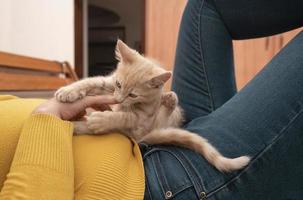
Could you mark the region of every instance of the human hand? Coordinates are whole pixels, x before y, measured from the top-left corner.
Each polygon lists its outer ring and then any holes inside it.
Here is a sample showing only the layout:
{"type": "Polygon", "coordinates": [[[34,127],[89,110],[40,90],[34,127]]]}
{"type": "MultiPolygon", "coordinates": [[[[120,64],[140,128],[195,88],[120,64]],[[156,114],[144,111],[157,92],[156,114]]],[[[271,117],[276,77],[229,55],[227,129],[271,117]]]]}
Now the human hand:
{"type": "Polygon", "coordinates": [[[88,96],[81,99],[72,103],[63,103],[58,101],[54,98],[51,99],[43,103],[37,107],[36,108],[32,113],[32,114],[36,114],[40,113],[49,114],[56,116],[64,120],[75,120],[80,118],[86,114],[86,113],[85,109],[91,107],[101,111],[108,110],[110,109],[108,105],[111,104],[115,104],[117,103],[113,96],[103,95],[105,96],[88,96]]]}

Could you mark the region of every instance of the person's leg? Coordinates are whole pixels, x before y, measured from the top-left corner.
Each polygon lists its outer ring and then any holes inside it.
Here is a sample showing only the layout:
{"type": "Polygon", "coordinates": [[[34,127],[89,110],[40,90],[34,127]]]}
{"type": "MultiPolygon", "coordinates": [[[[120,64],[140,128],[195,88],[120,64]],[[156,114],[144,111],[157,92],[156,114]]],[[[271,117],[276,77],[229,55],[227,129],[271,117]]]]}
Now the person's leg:
{"type": "MultiPolygon", "coordinates": [[[[303,152],[302,143],[303,118],[301,114],[303,109],[303,78],[303,63],[302,59],[303,43],[303,33],[293,41],[252,81],[239,93],[232,97],[235,93],[235,86],[233,76],[231,41],[230,30],[226,30],[224,23],[214,7],[203,0],[189,0],[183,18],[179,37],[173,83],[173,90],[179,95],[181,106],[185,109],[188,122],[186,128],[206,138],[224,155],[230,157],[235,157],[247,154],[252,157],[252,162],[242,171],[227,174],[223,174],[214,169],[209,163],[199,155],[189,150],[165,146],[157,146],[149,148],[144,152],[144,162],[146,173],[147,186],[145,199],[206,199],[238,199],[297,199],[302,196],[302,187],[300,183],[303,178],[302,165],[303,152]],[[219,76],[215,76],[220,72],[226,72],[219,76]],[[213,41],[210,39],[214,34],[213,41]],[[222,30],[216,32],[217,28],[222,30]],[[208,20],[213,22],[208,24],[208,20]]],[[[237,15],[240,21],[242,16],[237,15]]],[[[258,11],[257,7],[254,11],[258,11]]]]}
{"type": "Polygon", "coordinates": [[[303,31],[294,39],[245,87],[223,105],[208,115],[199,117],[188,123],[185,128],[190,131],[194,132],[205,138],[225,156],[230,157],[237,157],[243,155],[249,155],[252,159],[248,166],[243,169],[233,173],[223,174],[217,170],[198,154],[190,150],[165,146],[156,146],[144,152],[144,161],[147,186],[146,199],[164,199],[172,196],[174,200],[185,199],[209,199],[214,200],[225,199],[242,200],[259,199],[270,200],[301,199],[303,195],[303,80],[303,31]]]}
{"type": "Polygon", "coordinates": [[[206,138],[226,156],[230,157],[234,157],[246,154],[252,156],[252,161],[243,171],[238,174],[223,175],[218,172],[212,167],[208,165],[203,161],[197,161],[197,157],[192,153],[187,153],[187,155],[198,169],[202,178],[204,179],[205,191],[210,199],[300,199],[303,195],[303,113],[303,32],[302,32],[294,39],[246,86],[238,93],[222,106],[207,116],[198,118],[187,124],[187,129],[200,135],[206,138]]]}
{"type": "Polygon", "coordinates": [[[283,0],[269,0],[271,1],[258,0],[250,2],[243,0],[189,0],[185,9],[181,23],[177,47],[172,88],[177,94],[180,100],[180,105],[185,110],[186,122],[198,117],[206,115],[218,108],[234,95],[236,91],[233,62],[232,39],[252,38],[271,35],[303,26],[303,1],[297,0],[290,2],[283,0]]]}
{"type": "Polygon", "coordinates": [[[224,103],[236,93],[236,87],[235,83],[233,62],[232,39],[218,13],[214,10],[214,6],[202,0],[190,0],[185,9],[181,23],[177,47],[172,88],[177,94],[179,98],[181,107],[185,110],[186,121],[189,121],[197,117],[209,114],[224,103]]]}
{"type": "Polygon", "coordinates": [[[255,0],[251,1],[243,0],[213,0],[215,4],[218,11],[222,17],[233,39],[247,39],[272,35],[288,31],[302,26],[303,24],[303,0],[290,0],[292,1],[284,0],[255,0]]]}

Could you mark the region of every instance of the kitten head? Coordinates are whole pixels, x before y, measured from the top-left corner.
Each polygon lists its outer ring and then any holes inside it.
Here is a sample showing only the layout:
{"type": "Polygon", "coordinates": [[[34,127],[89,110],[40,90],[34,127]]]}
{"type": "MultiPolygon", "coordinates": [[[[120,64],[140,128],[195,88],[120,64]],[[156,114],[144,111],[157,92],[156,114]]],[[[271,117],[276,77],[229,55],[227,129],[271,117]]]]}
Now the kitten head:
{"type": "Polygon", "coordinates": [[[116,57],[119,62],[116,70],[114,74],[115,84],[115,90],[114,95],[117,101],[122,103],[123,106],[128,106],[140,103],[147,103],[155,101],[159,101],[162,93],[162,89],[164,84],[171,76],[171,72],[166,71],[153,61],[144,57],[134,50],[129,47],[120,40],[118,40],[116,47],[116,57]]]}

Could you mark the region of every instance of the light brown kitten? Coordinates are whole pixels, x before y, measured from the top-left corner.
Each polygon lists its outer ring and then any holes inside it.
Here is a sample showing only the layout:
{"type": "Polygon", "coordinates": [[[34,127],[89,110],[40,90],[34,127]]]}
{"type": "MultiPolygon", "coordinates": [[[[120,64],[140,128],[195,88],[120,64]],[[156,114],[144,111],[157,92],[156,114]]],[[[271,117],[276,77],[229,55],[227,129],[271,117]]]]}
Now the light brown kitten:
{"type": "Polygon", "coordinates": [[[220,171],[230,171],[240,169],[247,165],[250,159],[246,156],[231,159],[223,156],[204,138],[194,133],[179,128],[182,123],[182,114],[181,109],[178,105],[177,95],[173,92],[164,93],[162,89],[164,84],[171,77],[171,73],[163,69],[156,62],[144,57],[130,48],[119,39],[116,48],[116,57],[119,62],[116,70],[110,75],[106,77],[102,76],[84,79],[67,86],[61,88],[54,94],[59,101],[66,102],[73,102],[87,95],[113,94],[116,100],[121,103],[113,106],[113,111],[95,112],[88,116],[87,122],[75,122],[75,130],[76,134],[92,133],[97,134],[108,133],[114,131],[119,131],[134,139],[138,142],[144,142],[150,144],[171,144],[183,146],[198,152],[220,171]]]}

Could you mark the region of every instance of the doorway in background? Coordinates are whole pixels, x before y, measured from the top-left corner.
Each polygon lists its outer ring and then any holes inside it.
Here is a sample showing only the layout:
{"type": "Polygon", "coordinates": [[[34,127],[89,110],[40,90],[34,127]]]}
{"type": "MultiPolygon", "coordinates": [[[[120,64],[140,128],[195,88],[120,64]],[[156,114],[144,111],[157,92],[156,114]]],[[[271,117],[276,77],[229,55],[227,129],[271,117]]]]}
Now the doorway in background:
{"type": "Polygon", "coordinates": [[[141,0],[129,0],[125,1],[117,0],[75,0],[75,67],[76,71],[79,77],[83,77],[101,75],[106,75],[110,73],[115,69],[117,62],[114,54],[116,41],[119,38],[127,43],[131,47],[142,53],[144,48],[145,10],[145,1],[141,0]]]}

